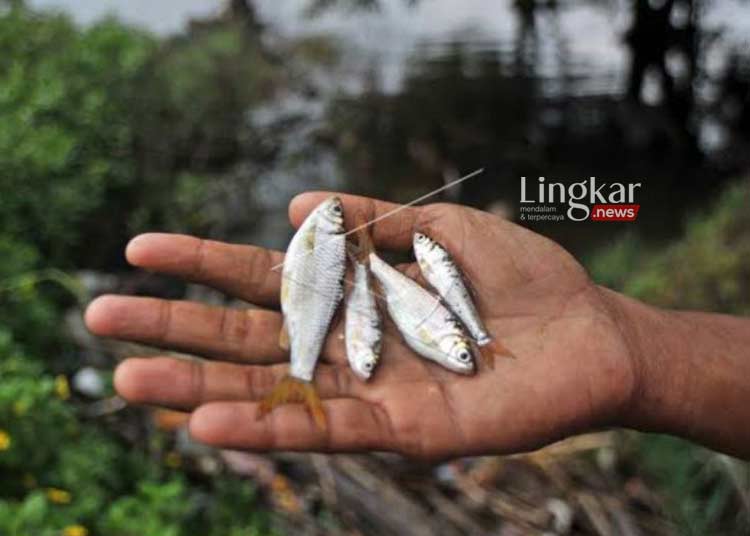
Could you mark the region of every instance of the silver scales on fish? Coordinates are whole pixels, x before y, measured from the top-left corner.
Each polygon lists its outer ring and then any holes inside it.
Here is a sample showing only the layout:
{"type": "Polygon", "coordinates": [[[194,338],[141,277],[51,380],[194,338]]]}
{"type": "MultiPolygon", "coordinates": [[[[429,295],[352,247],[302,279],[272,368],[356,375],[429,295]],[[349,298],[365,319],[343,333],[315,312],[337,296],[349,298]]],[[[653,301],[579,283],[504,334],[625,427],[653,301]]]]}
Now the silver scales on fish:
{"type": "Polygon", "coordinates": [[[345,316],[345,330],[344,334],[347,358],[354,373],[364,381],[369,380],[379,360],[382,346],[382,323],[368,266],[368,256],[372,249],[367,231],[367,219],[359,212],[354,222],[358,233],[358,249],[352,259],[354,270],[352,289],[347,298],[345,316]]]}
{"type": "Polygon", "coordinates": [[[413,250],[422,275],[429,285],[435,289],[449,309],[459,318],[477,345],[484,360],[488,367],[494,368],[494,360],[496,355],[514,356],[490,335],[483,322],[471,295],[466,279],[447,250],[436,241],[422,232],[416,232],[413,236],[413,250]]]}
{"type": "MultiPolygon", "coordinates": [[[[405,342],[414,352],[457,373],[473,374],[475,367],[471,344],[472,337],[480,348],[491,340],[466,289],[459,286],[457,293],[442,280],[446,276],[454,283],[460,273],[451,259],[447,275],[433,268],[431,258],[421,250],[422,233],[415,234],[415,253],[427,281],[441,294],[439,298],[382,260],[372,249],[366,221],[358,215],[357,226],[359,247],[354,258],[354,282],[346,304],[345,339],[347,357],[355,375],[365,382],[370,378],[379,360],[382,337],[382,325],[369,272],[376,279],[389,313],[405,342]]],[[[282,268],[281,305],[284,322],[279,338],[279,346],[290,351],[291,366],[288,374],[260,404],[259,419],[281,404],[303,402],[319,428],[326,429],[326,419],[322,404],[312,383],[314,371],[336,310],[343,296],[347,250],[342,201],[332,196],[316,207],[304,221],[290,242],[282,268]]],[[[448,266],[448,258],[442,258],[443,265],[448,266]]],[[[430,250],[440,247],[430,244],[430,250]]]]}

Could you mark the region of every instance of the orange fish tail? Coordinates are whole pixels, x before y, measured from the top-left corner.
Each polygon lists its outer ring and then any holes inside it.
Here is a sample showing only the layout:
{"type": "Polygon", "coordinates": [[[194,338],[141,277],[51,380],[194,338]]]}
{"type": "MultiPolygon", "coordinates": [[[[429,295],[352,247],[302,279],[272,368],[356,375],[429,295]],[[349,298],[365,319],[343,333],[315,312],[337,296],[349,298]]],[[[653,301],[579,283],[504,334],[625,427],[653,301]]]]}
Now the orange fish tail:
{"type": "Polygon", "coordinates": [[[506,357],[516,359],[515,355],[497,339],[494,339],[485,345],[479,347],[480,354],[485,364],[491,369],[495,369],[495,361],[497,357],[506,357]]]}
{"type": "Polygon", "coordinates": [[[489,369],[494,370],[495,366],[495,353],[491,347],[491,343],[486,345],[478,347],[481,358],[484,363],[489,369]]]}
{"type": "Polygon", "coordinates": [[[261,419],[275,408],[282,405],[290,403],[303,403],[312,417],[318,428],[324,431],[327,427],[327,420],[323,406],[314,386],[310,383],[286,375],[274,388],[270,395],[260,402],[257,419],[261,419]]]}

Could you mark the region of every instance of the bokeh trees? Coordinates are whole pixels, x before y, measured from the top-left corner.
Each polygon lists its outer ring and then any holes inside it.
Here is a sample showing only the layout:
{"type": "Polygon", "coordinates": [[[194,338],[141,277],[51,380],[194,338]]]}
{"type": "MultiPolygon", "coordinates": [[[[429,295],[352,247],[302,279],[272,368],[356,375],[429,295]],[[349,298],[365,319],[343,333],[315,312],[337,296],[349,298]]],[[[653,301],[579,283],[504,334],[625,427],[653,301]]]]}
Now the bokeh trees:
{"type": "MultiPolygon", "coordinates": [[[[117,419],[93,421],[82,410],[86,401],[73,391],[67,379],[83,359],[64,334],[64,310],[86,296],[79,282],[63,270],[99,267],[116,268],[124,240],[141,221],[148,223],[179,213],[180,201],[170,204],[164,197],[174,195],[175,181],[144,179],[137,159],[138,139],[132,112],[141,105],[142,76],[160,49],[155,38],[109,19],[81,31],[62,15],[33,12],[18,0],[0,7],[0,264],[0,533],[9,535],[82,536],[89,534],[162,536],[192,533],[215,535],[268,533],[266,517],[253,508],[254,492],[250,483],[229,479],[217,483],[193,481],[183,473],[156,434],[150,444],[130,446],[117,419]]],[[[204,88],[187,86],[184,78],[163,87],[173,100],[164,97],[157,109],[180,113],[180,120],[200,127],[213,112],[209,104],[194,102],[204,88]]],[[[210,69],[217,49],[235,46],[230,37],[210,47],[205,58],[187,56],[183,60],[196,68],[210,69]]],[[[179,64],[161,79],[191,68],[179,64]]],[[[209,76],[200,70],[193,79],[198,86],[209,76]]],[[[179,168],[169,168],[169,180],[178,175],[179,168]]]]}

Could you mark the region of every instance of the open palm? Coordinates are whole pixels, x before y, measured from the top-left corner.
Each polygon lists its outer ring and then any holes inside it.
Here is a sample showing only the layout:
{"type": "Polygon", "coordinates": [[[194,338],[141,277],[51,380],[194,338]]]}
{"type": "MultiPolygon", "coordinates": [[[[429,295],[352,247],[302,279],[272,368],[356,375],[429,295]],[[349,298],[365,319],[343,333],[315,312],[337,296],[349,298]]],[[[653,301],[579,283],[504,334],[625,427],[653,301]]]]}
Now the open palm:
{"type": "MultiPolygon", "coordinates": [[[[558,245],[523,228],[483,212],[455,205],[437,204],[403,210],[372,225],[374,244],[380,250],[407,250],[415,230],[424,231],[447,247],[476,291],[477,305],[490,333],[512,351],[516,358],[499,358],[493,370],[481,365],[475,376],[459,376],[419,357],[404,345],[393,325],[387,322],[381,362],[369,383],[360,382],[349,368],[341,335],[343,322],[333,328],[314,378],[330,423],[326,431],[318,429],[302,405],[285,405],[258,421],[258,403],[288,371],[288,357],[277,345],[281,319],[278,309],[280,271],[270,269],[283,260],[283,253],[250,246],[231,245],[179,235],[149,234],[136,237],[127,248],[127,259],[134,265],[208,285],[264,308],[228,309],[187,302],[123,296],[103,296],[91,304],[86,315],[87,326],[96,334],[141,342],[197,354],[210,360],[187,360],[169,357],[127,359],[116,371],[115,384],[120,395],[132,402],[191,410],[190,431],[195,440],[227,448],[332,451],[390,450],[430,459],[459,455],[512,452],[533,448],[580,431],[615,424],[633,393],[634,378],[631,351],[618,326],[618,312],[607,291],[594,285],[579,264],[558,245]]],[[[353,215],[362,210],[371,220],[395,208],[395,204],[342,194],[348,229],[353,227],[353,215]]],[[[295,227],[329,192],[299,195],[290,206],[290,218],[295,227]]],[[[402,267],[423,284],[415,264],[402,267]]]]}

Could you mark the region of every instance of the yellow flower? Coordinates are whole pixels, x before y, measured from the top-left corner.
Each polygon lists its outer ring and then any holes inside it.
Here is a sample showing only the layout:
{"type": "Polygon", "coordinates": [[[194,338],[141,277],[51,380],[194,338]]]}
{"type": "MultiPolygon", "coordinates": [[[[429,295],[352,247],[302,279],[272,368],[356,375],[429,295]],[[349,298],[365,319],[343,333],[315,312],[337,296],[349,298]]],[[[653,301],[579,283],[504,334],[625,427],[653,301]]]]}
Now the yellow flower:
{"type": "Polygon", "coordinates": [[[88,536],[88,530],[84,526],[76,524],[77,525],[70,525],[64,528],[63,532],[63,536],[88,536]]]}
{"type": "Polygon", "coordinates": [[[54,503],[59,504],[67,504],[71,502],[72,498],[71,494],[68,491],[57,488],[46,488],[46,494],[49,500],[54,503]]]}
{"type": "Polygon", "coordinates": [[[70,396],[70,391],[69,384],[67,378],[63,375],[58,375],[55,379],[55,391],[58,397],[63,400],[67,400],[70,396]]]}
{"type": "Polygon", "coordinates": [[[180,454],[176,452],[172,451],[167,453],[164,460],[166,465],[171,468],[179,468],[182,464],[182,459],[180,454]]]}
{"type": "Polygon", "coordinates": [[[4,451],[9,449],[11,445],[11,438],[9,434],[4,430],[0,429],[0,451],[4,451]]]}

